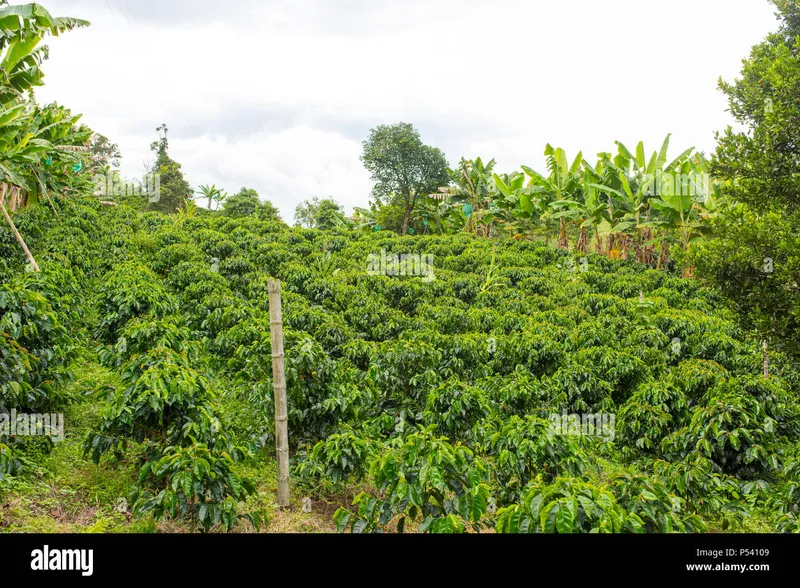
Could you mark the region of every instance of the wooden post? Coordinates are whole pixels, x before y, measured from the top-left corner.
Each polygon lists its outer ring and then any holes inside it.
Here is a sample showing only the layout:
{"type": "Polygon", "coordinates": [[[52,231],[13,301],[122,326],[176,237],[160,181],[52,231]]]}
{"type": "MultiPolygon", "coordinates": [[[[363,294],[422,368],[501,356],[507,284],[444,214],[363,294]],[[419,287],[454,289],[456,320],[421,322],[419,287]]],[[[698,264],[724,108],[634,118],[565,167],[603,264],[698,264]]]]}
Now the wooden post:
{"type": "Polygon", "coordinates": [[[40,269],[28,248],[24,240],[20,234],[8,213],[5,207],[5,196],[9,185],[0,182],[0,210],[6,221],[11,228],[17,240],[21,246],[29,262],[35,271],[39,273],[40,269]]]}
{"type": "Polygon", "coordinates": [[[278,464],[277,473],[277,504],[281,507],[289,506],[290,502],[289,489],[289,468],[288,425],[284,356],[280,286],[280,281],[270,278],[268,282],[269,306],[271,339],[272,357],[272,367],[275,413],[276,435],[276,451],[278,464]]]}

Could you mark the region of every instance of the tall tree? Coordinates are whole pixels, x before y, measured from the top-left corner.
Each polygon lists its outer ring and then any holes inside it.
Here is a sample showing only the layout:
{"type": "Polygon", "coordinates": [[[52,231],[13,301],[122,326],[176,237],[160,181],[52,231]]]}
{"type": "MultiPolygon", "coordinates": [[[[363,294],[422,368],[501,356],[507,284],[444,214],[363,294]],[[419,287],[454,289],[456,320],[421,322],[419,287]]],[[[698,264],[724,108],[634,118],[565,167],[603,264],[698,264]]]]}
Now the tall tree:
{"type": "Polygon", "coordinates": [[[223,210],[226,215],[235,217],[248,216],[254,216],[260,204],[260,199],[258,193],[253,189],[243,187],[236,193],[228,197],[223,205],[223,210]]]}
{"type": "Polygon", "coordinates": [[[450,183],[447,160],[440,149],[423,144],[418,131],[411,124],[401,122],[393,125],[381,125],[372,129],[367,140],[363,142],[362,162],[371,175],[374,184],[373,195],[376,204],[399,204],[402,208],[403,214],[401,228],[403,234],[408,232],[409,221],[418,201],[428,194],[450,183]]]}
{"type": "Polygon", "coordinates": [[[186,200],[191,198],[192,191],[188,182],[184,179],[181,169],[181,165],[170,158],[168,152],[168,126],[164,123],[156,129],[160,135],[159,140],[152,143],[150,149],[158,154],[151,170],[151,174],[158,174],[160,194],[158,200],[149,204],[149,209],[169,213],[174,213],[181,208],[186,200]]]}
{"type": "Polygon", "coordinates": [[[795,0],[772,0],[778,9],[779,28],[753,49],[744,63],[741,78],[731,84],[720,81],[720,88],[727,95],[731,113],[744,130],[740,132],[729,127],[718,136],[718,146],[711,163],[711,175],[728,182],[728,188],[737,204],[722,212],[713,223],[715,238],[698,246],[694,259],[697,275],[716,284],[740,312],[748,326],[754,327],[793,354],[800,355],[800,238],[796,232],[800,222],[800,97],[800,7],[795,0]]]}

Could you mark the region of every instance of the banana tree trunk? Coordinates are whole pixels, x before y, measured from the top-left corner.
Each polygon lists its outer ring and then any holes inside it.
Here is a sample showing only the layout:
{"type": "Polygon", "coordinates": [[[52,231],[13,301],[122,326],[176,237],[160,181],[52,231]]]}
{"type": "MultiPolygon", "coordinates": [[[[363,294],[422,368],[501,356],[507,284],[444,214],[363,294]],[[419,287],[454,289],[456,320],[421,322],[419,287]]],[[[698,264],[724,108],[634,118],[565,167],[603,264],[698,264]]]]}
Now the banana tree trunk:
{"type": "Polygon", "coordinates": [[[26,206],[29,199],[27,192],[22,190],[17,186],[11,186],[7,205],[7,209],[9,212],[13,212],[26,206]]]}
{"type": "Polygon", "coordinates": [[[653,245],[646,244],[653,238],[652,229],[648,228],[645,229],[639,234],[636,254],[636,260],[641,263],[652,266],[653,260],[653,245]]]}
{"type": "Polygon", "coordinates": [[[634,239],[634,259],[639,263],[644,263],[644,241],[643,232],[637,229],[634,239]]]}
{"type": "Polygon", "coordinates": [[[558,247],[565,249],[568,249],[568,238],[566,224],[566,219],[562,217],[559,224],[559,232],[558,247]]]}
{"type": "Polygon", "coordinates": [[[664,265],[669,264],[670,260],[669,253],[669,243],[666,239],[661,242],[660,252],[657,264],[656,269],[661,269],[664,265]]]}
{"type": "Polygon", "coordinates": [[[582,253],[587,253],[588,249],[588,232],[586,227],[581,226],[579,237],[576,243],[576,250],[582,253]]]}
{"type": "Polygon", "coordinates": [[[631,237],[628,235],[620,235],[619,239],[620,247],[620,258],[624,260],[628,260],[628,251],[630,247],[631,241],[631,237]]]}

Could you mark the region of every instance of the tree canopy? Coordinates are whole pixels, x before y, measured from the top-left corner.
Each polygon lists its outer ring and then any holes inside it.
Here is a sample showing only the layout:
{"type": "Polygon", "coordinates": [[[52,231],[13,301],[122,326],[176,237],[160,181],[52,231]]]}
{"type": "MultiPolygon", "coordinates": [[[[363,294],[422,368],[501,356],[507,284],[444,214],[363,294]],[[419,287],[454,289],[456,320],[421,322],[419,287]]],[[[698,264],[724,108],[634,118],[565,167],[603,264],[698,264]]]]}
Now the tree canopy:
{"type": "Polygon", "coordinates": [[[403,212],[400,231],[405,234],[408,229],[410,219],[416,205],[424,196],[450,183],[447,160],[441,150],[423,143],[419,133],[411,124],[402,122],[392,125],[380,125],[370,130],[369,137],[363,144],[362,162],[371,175],[374,184],[372,193],[376,203],[381,204],[387,202],[399,204],[403,212]]]}
{"type": "Polygon", "coordinates": [[[296,207],[294,221],[295,219],[295,226],[300,226],[308,228],[329,229],[340,227],[345,225],[344,209],[334,200],[330,198],[321,199],[314,197],[303,202],[296,207]]]}
{"type": "Polygon", "coordinates": [[[234,217],[251,216],[255,216],[262,220],[272,220],[281,221],[279,210],[268,200],[262,201],[257,191],[251,188],[242,187],[237,193],[227,197],[223,204],[223,210],[226,215],[234,217]]]}

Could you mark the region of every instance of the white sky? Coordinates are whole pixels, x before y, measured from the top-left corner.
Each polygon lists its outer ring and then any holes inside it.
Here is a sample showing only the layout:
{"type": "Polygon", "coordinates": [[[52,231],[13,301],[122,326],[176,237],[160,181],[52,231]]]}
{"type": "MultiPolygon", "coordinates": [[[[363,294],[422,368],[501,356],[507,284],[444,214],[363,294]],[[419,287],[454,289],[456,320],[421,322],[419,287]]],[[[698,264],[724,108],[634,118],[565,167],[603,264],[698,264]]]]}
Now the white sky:
{"type": "Polygon", "coordinates": [[[420,131],[425,142],[442,148],[452,165],[464,157],[497,158],[499,171],[511,171],[523,164],[542,169],[544,144],[564,147],[571,159],[580,150],[592,160],[598,151],[613,151],[616,139],[632,148],[642,139],[648,152],[655,150],[668,132],[673,132],[671,154],[692,146],[713,152],[715,132],[732,123],[724,96],[716,88],[719,76],[732,81],[752,46],[778,25],[768,0],[497,0],[490,2],[460,0],[44,0],[52,14],[89,19],[93,26],[49,40],[52,56],[44,65],[46,85],[36,92],[41,102],[54,100],[84,115],[83,122],[121,146],[125,175],[140,177],[159,123],[166,122],[170,129],[170,152],[193,187],[212,182],[232,193],[246,184],[280,207],[284,220],[291,222],[296,204],[311,196],[332,197],[347,207],[367,205],[371,183],[358,157],[370,127],[383,123],[412,122],[420,131]]]}

